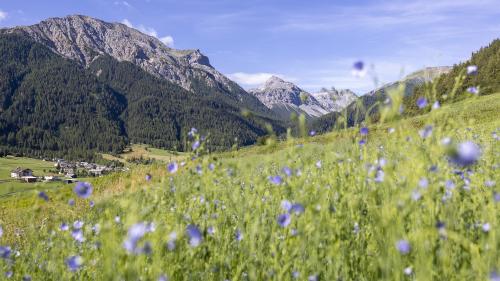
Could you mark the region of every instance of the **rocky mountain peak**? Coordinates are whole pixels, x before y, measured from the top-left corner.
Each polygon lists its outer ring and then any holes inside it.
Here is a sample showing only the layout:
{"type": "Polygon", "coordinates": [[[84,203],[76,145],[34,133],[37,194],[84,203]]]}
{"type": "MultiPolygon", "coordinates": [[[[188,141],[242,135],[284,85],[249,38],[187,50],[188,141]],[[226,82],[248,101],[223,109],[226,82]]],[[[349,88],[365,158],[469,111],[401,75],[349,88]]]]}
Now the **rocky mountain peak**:
{"type": "Polygon", "coordinates": [[[204,93],[217,92],[226,94],[237,102],[257,108],[264,108],[253,96],[248,94],[238,85],[226,77],[211,66],[209,59],[198,50],[179,50],[168,47],[157,38],[143,33],[122,23],[111,23],[83,15],[72,15],[62,18],[51,18],[30,26],[23,26],[7,29],[1,29],[0,33],[14,33],[26,35],[52,49],[55,53],[75,61],[87,67],[98,57],[102,55],[108,55],[120,61],[128,61],[140,67],[144,70],[158,77],[166,79],[190,91],[195,91],[204,93]]]}

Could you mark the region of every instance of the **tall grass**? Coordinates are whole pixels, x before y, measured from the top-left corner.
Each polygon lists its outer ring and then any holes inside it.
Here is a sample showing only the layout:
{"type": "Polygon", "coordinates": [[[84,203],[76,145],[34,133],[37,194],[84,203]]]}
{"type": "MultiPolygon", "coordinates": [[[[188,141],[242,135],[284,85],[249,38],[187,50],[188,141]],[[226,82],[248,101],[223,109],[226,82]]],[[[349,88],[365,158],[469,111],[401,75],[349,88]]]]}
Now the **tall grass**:
{"type": "Polygon", "coordinates": [[[447,106],[408,120],[398,120],[396,101],[382,113],[384,123],[370,124],[368,135],[361,135],[357,127],[318,137],[293,139],[266,147],[256,147],[228,153],[200,155],[189,161],[175,173],[169,173],[163,165],[141,166],[128,173],[117,174],[99,179],[94,183],[94,195],[89,199],[78,199],[75,207],[67,205],[67,200],[75,195],[68,189],[58,193],[48,193],[51,199],[47,202],[36,197],[3,201],[0,219],[4,232],[0,245],[10,246],[14,252],[0,262],[2,272],[12,272],[13,279],[18,280],[28,275],[34,280],[157,280],[162,276],[176,280],[487,280],[500,266],[500,233],[499,206],[495,199],[498,190],[500,150],[496,134],[500,134],[498,94],[447,106]],[[477,163],[464,167],[450,163],[450,151],[463,141],[472,141],[480,146],[481,154],[477,163]],[[132,253],[124,247],[131,227],[141,222],[155,224],[136,239],[132,253]],[[303,205],[304,212],[291,212],[291,223],[283,227],[276,218],[288,212],[282,206],[285,200],[303,205]],[[191,246],[186,228],[192,224],[201,231],[202,241],[198,246],[191,246]],[[74,220],[83,220],[84,242],[75,241],[71,234],[74,220]],[[71,256],[82,256],[83,264],[72,272],[65,262],[71,256]],[[432,133],[423,139],[421,130],[424,125],[432,125],[432,133]],[[59,230],[61,222],[70,224],[69,231],[59,230]],[[409,243],[409,250],[396,247],[402,241],[409,243]],[[96,200],[96,205],[91,208],[88,200],[96,200]],[[152,175],[151,182],[144,179],[147,173],[152,175]],[[442,144],[449,137],[451,144],[442,144]]]}

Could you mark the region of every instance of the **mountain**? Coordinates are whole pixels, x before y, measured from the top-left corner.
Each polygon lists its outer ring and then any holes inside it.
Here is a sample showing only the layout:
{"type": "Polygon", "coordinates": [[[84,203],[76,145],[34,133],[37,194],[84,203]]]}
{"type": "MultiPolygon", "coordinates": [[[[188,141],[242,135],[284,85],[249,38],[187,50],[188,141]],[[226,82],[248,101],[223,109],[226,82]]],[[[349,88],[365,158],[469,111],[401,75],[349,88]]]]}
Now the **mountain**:
{"type": "Polygon", "coordinates": [[[322,88],[319,92],[310,94],[323,106],[321,107],[325,108],[328,112],[336,112],[341,111],[354,101],[357,99],[357,95],[349,89],[342,89],[338,90],[332,87],[331,89],[322,88]]]}
{"type": "Polygon", "coordinates": [[[303,114],[309,119],[313,119],[334,111],[340,111],[356,98],[355,94],[349,90],[342,90],[338,91],[333,88],[330,91],[325,89],[320,92],[311,94],[303,90],[294,84],[273,75],[264,85],[259,88],[249,90],[249,92],[257,97],[261,102],[275,113],[279,118],[288,119],[292,113],[303,114]]]}
{"type": "MultiPolygon", "coordinates": [[[[61,56],[24,34],[0,34],[0,129],[0,152],[49,157],[60,156],[71,159],[93,158],[96,152],[119,153],[128,143],[135,142],[151,144],[157,147],[179,150],[187,150],[191,147],[185,138],[191,127],[197,127],[200,133],[209,136],[206,147],[212,150],[228,148],[234,144],[247,145],[256,142],[258,138],[266,134],[266,125],[274,121],[255,114],[243,117],[238,108],[215,95],[191,92],[166,79],[151,74],[133,63],[117,60],[109,55],[102,55],[94,59],[87,67],[61,56]]],[[[277,132],[284,131],[283,127],[274,127],[277,132]]]]}
{"type": "Polygon", "coordinates": [[[189,91],[208,95],[213,94],[218,94],[229,103],[258,112],[269,112],[266,108],[255,98],[211,66],[209,59],[198,50],[178,50],[170,48],[154,37],[142,33],[121,23],[110,23],[86,16],[78,15],[74,15],[61,18],[51,18],[30,26],[23,26],[2,30],[1,33],[14,33],[27,36],[44,45],[59,55],[77,62],[84,67],[88,67],[100,56],[107,55],[119,61],[131,62],[154,76],[165,79],[180,86],[189,91]]]}
{"type": "MultiPolygon", "coordinates": [[[[379,107],[388,101],[388,94],[393,91],[398,91],[402,86],[404,90],[404,97],[408,98],[412,96],[416,88],[417,87],[431,81],[444,74],[450,72],[451,67],[441,66],[443,67],[428,67],[410,74],[398,81],[386,84],[361,96],[346,107],[345,112],[347,115],[347,126],[354,126],[354,125],[364,121],[368,115],[371,119],[377,119],[379,107]]],[[[339,112],[333,112],[316,119],[312,124],[312,129],[318,132],[326,132],[332,130],[343,113],[339,112]]]]}

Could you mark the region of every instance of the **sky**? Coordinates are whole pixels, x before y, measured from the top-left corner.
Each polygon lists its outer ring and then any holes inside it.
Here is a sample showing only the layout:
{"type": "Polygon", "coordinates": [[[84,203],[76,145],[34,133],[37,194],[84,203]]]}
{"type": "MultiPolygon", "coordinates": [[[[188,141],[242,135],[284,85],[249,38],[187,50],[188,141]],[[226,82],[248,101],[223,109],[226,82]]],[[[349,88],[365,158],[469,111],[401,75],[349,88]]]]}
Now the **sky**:
{"type": "Polygon", "coordinates": [[[257,87],[273,75],[295,83],[306,91],[314,92],[323,87],[348,88],[362,94],[385,83],[397,80],[410,73],[424,67],[450,65],[467,60],[471,54],[500,36],[500,0],[447,0],[383,1],[245,0],[80,0],[76,1],[58,0],[51,1],[29,0],[0,0],[0,27],[34,24],[49,17],[61,17],[73,14],[81,14],[112,22],[121,22],[158,38],[166,44],[178,49],[199,49],[210,58],[211,65],[247,89],[257,87]],[[354,77],[351,73],[353,63],[362,60],[369,70],[365,77],[354,77]]]}

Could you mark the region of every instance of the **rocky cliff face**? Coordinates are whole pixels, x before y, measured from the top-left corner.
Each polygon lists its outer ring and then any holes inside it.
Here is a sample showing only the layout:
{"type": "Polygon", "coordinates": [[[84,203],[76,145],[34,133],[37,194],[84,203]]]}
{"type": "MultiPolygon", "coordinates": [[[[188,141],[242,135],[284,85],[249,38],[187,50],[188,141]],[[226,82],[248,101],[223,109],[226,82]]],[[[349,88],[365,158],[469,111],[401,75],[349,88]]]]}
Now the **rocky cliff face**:
{"type": "Polygon", "coordinates": [[[167,47],[159,39],[142,33],[121,23],[110,23],[86,16],[74,15],[62,18],[51,18],[34,25],[1,30],[2,33],[18,33],[26,35],[47,46],[55,52],[65,57],[78,62],[84,66],[88,66],[98,57],[102,55],[108,55],[120,61],[127,61],[139,66],[146,71],[154,75],[171,81],[190,91],[205,92],[217,92],[230,96],[238,102],[258,107],[259,103],[255,98],[247,93],[238,85],[223,75],[210,65],[209,59],[198,50],[178,50],[167,47]]]}
{"type": "Polygon", "coordinates": [[[249,90],[250,93],[254,95],[267,107],[275,112],[279,117],[288,118],[292,112],[299,113],[305,113],[307,117],[317,117],[327,113],[327,112],[315,98],[292,83],[283,80],[273,75],[261,88],[249,90]]]}
{"type": "Polygon", "coordinates": [[[332,87],[331,89],[322,88],[320,92],[312,93],[312,95],[322,106],[324,108],[329,112],[337,112],[342,110],[357,99],[357,97],[355,93],[348,89],[342,89],[338,90],[332,87]]]}
{"type": "Polygon", "coordinates": [[[310,118],[315,118],[334,111],[340,111],[356,99],[356,95],[351,90],[342,90],[338,91],[333,88],[330,91],[325,89],[318,93],[310,94],[292,83],[283,80],[273,75],[261,88],[249,90],[250,93],[254,95],[266,106],[282,118],[288,118],[292,112],[299,113],[303,113],[310,118]]]}

